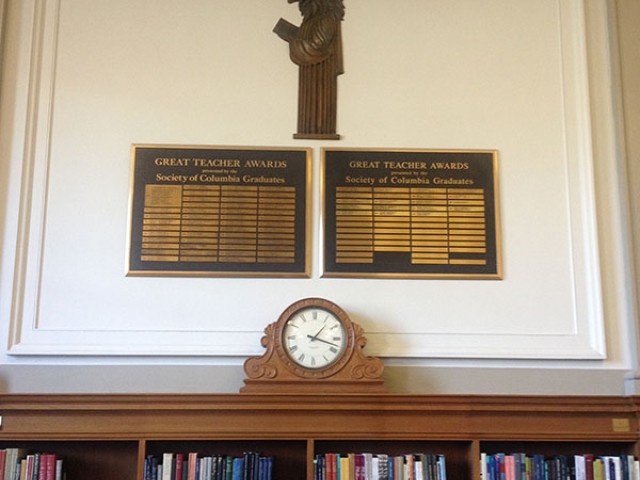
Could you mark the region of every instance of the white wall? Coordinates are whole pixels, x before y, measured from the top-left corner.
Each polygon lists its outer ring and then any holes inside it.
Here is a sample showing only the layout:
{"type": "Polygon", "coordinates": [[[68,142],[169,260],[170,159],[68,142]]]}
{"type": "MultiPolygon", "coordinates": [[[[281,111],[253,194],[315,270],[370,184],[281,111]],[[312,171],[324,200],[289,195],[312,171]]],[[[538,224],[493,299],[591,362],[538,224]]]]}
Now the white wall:
{"type": "MultiPolygon", "coordinates": [[[[630,268],[635,268],[635,282],[630,285],[635,288],[637,302],[640,298],[640,284],[637,279],[640,268],[640,197],[637,192],[640,187],[640,84],[638,80],[640,76],[640,32],[637,27],[637,21],[640,17],[640,3],[633,0],[619,0],[617,13],[618,25],[618,49],[620,57],[620,80],[622,96],[619,103],[623,122],[621,147],[623,153],[627,160],[625,173],[628,180],[628,184],[631,246],[635,254],[635,263],[630,262],[630,268]]],[[[635,352],[636,360],[636,370],[629,375],[629,390],[637,393],[640,389],[640,364],[638,360],[638,348],[635,352]]],[[[638,319],[637,314],[631,320],[636,327],[635,339],[638,339],[638,319]]],[[[640,303],[636,303],[636,312],[640,307],[640,303]]]]}
{"type": "Polygon", "coordinates": [[[344,140],[328,143],[294,140],[297,74],[283,43],[270,31],[280,16],[299,22],[297,9],[283,1],[192,0],[188,3],[113,0],[107,4],[77,0],[8,0],[0,117],[2,263],[0,312],[5,340],[0,377],[6,391],[236,391],[243,377],[240,365],[246,356],[259,354],[261,330],[293,301],[306,296],[326,296],[342,306],[367,331],[369,354],[384,357],[394,391],[464,392],[622,393],[624,374],[637,366],[633,353],[633,292],[626,288],[631,278],[626,240],[626,192],[619,190],[622,158],[619,151],[614,11],[607,0],[519,0],[515,9],[513,0],[406,1],[399,7],[383,0],[349,0],[343,26],[346,72],[339,80],[338,129],[344,140]],[[314,148],[313,271],[311,279],[133,278],[124,276],[131,143],[263,146],[310,146],[314,148]],[[378,148],[498,149],[504,280],[356,280],[319,278],[319,149],[323,146],[378,148]]]}

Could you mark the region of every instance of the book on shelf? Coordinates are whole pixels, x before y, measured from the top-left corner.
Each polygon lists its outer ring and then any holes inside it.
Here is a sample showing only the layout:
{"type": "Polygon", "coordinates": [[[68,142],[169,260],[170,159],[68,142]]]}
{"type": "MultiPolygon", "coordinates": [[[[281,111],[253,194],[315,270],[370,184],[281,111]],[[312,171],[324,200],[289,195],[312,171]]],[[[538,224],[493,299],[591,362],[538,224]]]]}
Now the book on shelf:
{"type": "Polygon", "coordinates": [[[594,455],[589,453],[583,455],[584,459],[584,464],[585,476],[586,480],[594,480],[594,455]]]}
{"type": "Polygon", "coordinates": [[[175,466],[171,468],[175,472],[173,476],[173,480],[183,480],[184,458],[184,454],[180,453],[176,453],[175,458],[175,466]]]}
{"type": "Polygon", "coordinates": [[[63,480],[63,461],[54,453],[46,453],[42,452],[30,453],[27,448],[19,447],[9,447],[0,450],[0,462],[2,466],[0,470],[0,480],[63,480]]]}
{"type": "Polygon", "coordinates": [[[166,452],[157,457],[151,454],[146,456],[144,462],[144,480],[271,480],[273,467],[273,457],[261,455],[257,452],[246,452],[239,456],[219,455],[201,455],[197,452],[181,453],[166,452]]]}
{"type": "Polygon", "coordinates": [[[640,480],[640,462],[631,455],[613,455],[597,456],[591,453],[569,455],[561,454],[546,457],[540,454],[526,455],[521,453],[511,454],[497,453],[491,454],[484,452],[480,455],[480,470],[482,480],[640,480]]]}
{"type": "Polygon", "coordinates": [[[233,470],[232,480],[243,480],[244,474],[245,461],[243,457],[238,457],[233,459],[233,470]]]}
{"type": "Polygon", "coordinates": [[[415,480],[415,475],[414,454],[405,455],[404,470],[405,480],[415,480]]]}
{"type": "Polygon", "coordinates": [[[56,480],[56,466],[57,458],[56,454],[52,453],[42,453],[41,456],[41,464],[40,475],[39,480],[56,480]]]}
{"type": "MultiPolygon", "coordinates": [[[[378,480],[385,479],[389,479],[389,456],[386,454],[377,454],[378,462],[378,480]]],[[[375,472],[375,467],[374,470],[375,472]]]]}
{"type": "MultiPolygon", "coordinates": [[[[187,472],[187,480],[196,480],[196,466],[198,462],[198,454],[195,452],[189,452],[187,458],[188,465],[187,472]]],[[[151,480],[153,479],[148,479],[151,480]]]]}
{"type": "Polygon", "coordinates": [[[173,454],[169,452],[163,453],[162,464],[162,476],[160,480],[173,480],[172,476],[173,460],[173,454]]]}
{"type": "Polygon", "coordinates": [[[23,448],[11,447],[4,449],[0,455],[4,458],[4,466],[2,470],[1,470],[4,474],[4,480],[15,480],[16,474],[18,467],[21,463],[22,458],[26,457],[27,453],[27,449],[23,448]]]}
{"type": "Polygon", "coordinates": [[[24,480],[29,480],[33,478],[33,469],[35,458],[34,460],[34,455],[27,455],[25,462],[24,468],[21,468],[21,472],[23,469],[25,473],[24,476],[24,480]]]}
{"type": "Polygon", "coordinates": [[[355,480],[352,474],[355,470],[351,468],[351,462],[348,456],[341,456],[340,459],[340,467],[339,465],[340,477],[339,475],[340,480],[355,480]]]}
{"type": "Polygon", "coordinates": [[[314,480],[446,480],[446,463],[444,455],[423,453],[398,455],[363,453],[340,454],[336,453],[327,453],[323,454],[316,454],[314,458],[314,480]],[[333,466],[339,465],[336,472],[333,466]]]}
{"type": "Polygon", "coordinates": [[[355,454],[353,458],[354,458],[354,476],[355,480],[365,480],[366,476],[365,465],[365,458],[363,454],[355,454]]]}

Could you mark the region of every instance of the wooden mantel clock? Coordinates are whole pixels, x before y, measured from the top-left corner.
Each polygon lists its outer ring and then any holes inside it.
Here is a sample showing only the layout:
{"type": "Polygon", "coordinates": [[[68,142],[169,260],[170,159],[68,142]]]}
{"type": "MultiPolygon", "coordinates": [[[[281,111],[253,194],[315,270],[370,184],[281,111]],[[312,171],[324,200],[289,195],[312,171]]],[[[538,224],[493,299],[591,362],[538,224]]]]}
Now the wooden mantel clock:
{"type": "Polygon", "coordinates": [[[277,321],[267,326],[261,342],[266,351],[262,356],[248,358],[243,365],[247,377],[240,392],[247,393],[387,393],[382,377],[383,365],[381,359],[363,356],[363,349],[366,343],[362,328],[352,322],[344,310],[331,301],[320,298],[306,298],[295,302],[282,313],[277,321]]]}

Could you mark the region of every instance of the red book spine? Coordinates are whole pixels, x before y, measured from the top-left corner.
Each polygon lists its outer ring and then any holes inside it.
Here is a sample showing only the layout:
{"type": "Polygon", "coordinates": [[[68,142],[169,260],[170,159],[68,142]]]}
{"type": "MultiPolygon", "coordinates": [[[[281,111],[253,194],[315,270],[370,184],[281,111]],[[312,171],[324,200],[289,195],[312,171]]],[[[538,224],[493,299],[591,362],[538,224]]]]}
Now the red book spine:
{"type": "Polygon", "coordinates": [[[6,461],[6,451],[7,450],[4,449],[0,450],[0,473],[4,476],[5,465],[6,461]]]}
{"type": "Polygon", "coordinates": [[[586,479],[587,480],[594,480],[594,465],[593,467],[594,459],[594,454],[584,454],[585,461],[586,479]]]}
{"type": "Polygon", "coordinates": [[[182,453],[177,453],[175,459],[176,464],[175,473],[175,480],[182,480],[183,464],[184,458],[184,454],[182,453]]]}
{"type": "Polygon", "coordinates": [[[46,465],[46,480],[55,480],[56,476],[56,462],[57,458],[56,454],[49,454],[48,456],[47,454],[46,465]]]}
{"type": "Polygon", "coordinates": [[[188,454],[188,474],[187,476],[188,480],[196,480],[195,476],[196,472],[197,458],[198,455],[197,452],[192,452],[188,454]]]}
{"type": "Polygon", "coordinates": [[[329,469],[328,470],[328,474],[327,476],[328,480],[337,480],[338,471],[337,468],[337,454],[327,454],[327,461],[329,469]]]}
{"type": "Polygon", "coordinates": [[[28,455],[27,458],[27,464],[25,478],[26,480],[30,480],[33,476],[33,468],[35,460],[35,459],[34,455],[28,455]]]}
{"type": "Polygon", "coordinates": [[[38,472],[38,480],[47,480],[47,465],[50,454],[46,453],[42,453],[40,457],[40,460],[38,472]]]}
{"type": "Polygon", "coordinates": [[[360,454],[356,454],[355,459],[355,480],[365,480],[366,476],[365,465],[365,459],[364,455],[360,454]]]}

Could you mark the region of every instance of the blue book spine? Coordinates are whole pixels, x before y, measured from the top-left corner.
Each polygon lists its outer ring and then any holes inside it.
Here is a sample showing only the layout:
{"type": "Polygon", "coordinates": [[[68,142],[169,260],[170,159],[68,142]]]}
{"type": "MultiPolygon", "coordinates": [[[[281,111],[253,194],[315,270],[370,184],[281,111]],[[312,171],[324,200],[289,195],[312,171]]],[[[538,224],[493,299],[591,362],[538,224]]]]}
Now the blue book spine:
{"type": "Polygon", "coordinates": [[[321,459],[321,455],[317,454],[316,454],[314,458],[314,480],[320,480],[321,459]]]}
{"type": "Polygon", "coordinates": [[[151,477],[151,460],[149,456],[145,458],[144,463],[144,473],[143,480],[151,480],[150,475],[151,477]]]}
{"type": "Polygon", "coordinates": [[[151,475],[150,479],[153,480],[158,480],[158,464],[157,459],[154,455],[151,460],[151,475]]]}
{"type": "Polygon", "coordinates": [[[233,473],[232,480],[243,480],[244,472],[244,458],[240,457],[238,457],[233,459],[233,470],[232,468],[233,473]]]}
{"type": "Polygon", "coordinates": [[[438,455],[438,462],[439,480],[445,480],[447,479],[446,470],[446,465],[445,456],[443,455],[438,455]]]}
{"type": "Polygon", "coordinates": [[[489,480],[497,480],[496,469],[496,463],[495,459],[496,458],[491,455],[487,455],[487,464],[488,462],[487,468],[488,472],[489,480]]]}

